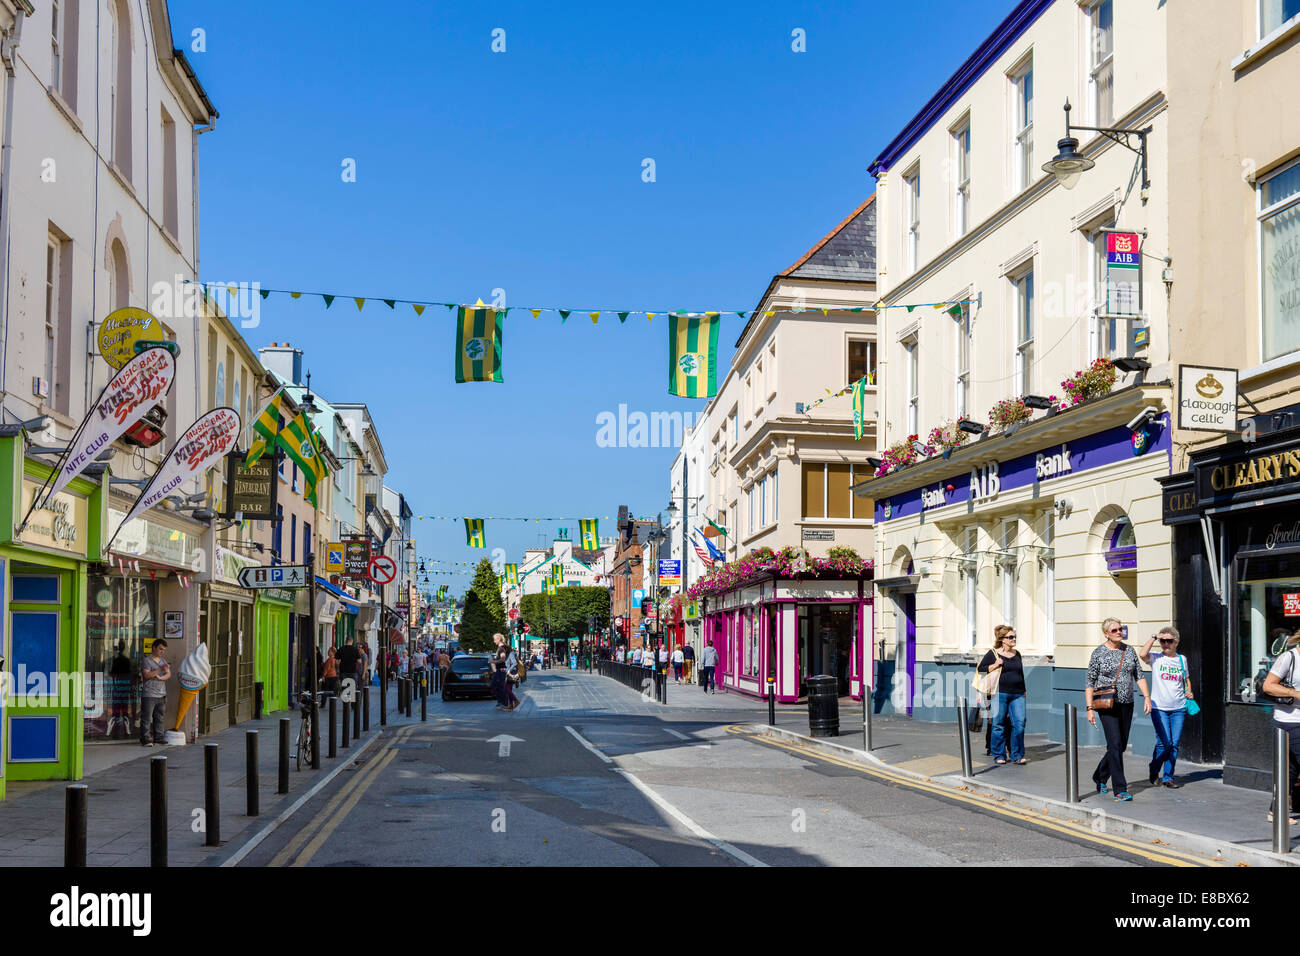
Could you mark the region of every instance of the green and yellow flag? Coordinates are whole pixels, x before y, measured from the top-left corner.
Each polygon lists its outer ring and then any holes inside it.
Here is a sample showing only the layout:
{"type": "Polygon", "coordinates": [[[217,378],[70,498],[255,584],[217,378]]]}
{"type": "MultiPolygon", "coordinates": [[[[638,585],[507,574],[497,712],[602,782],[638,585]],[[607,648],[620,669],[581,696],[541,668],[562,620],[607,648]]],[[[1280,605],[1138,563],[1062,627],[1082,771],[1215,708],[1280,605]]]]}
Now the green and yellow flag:
{"type": "Polygon", "coordinates": [[[855,381],[852,385],[852,396],[853,420],[855,441],[860,441],[863,435],[865,404],[865,392],[866,378],[862,377],[855,381]]]}
{"type": "Polygon", "coordinates": [[[721,315],[715,312],[696,316],[674,313],[669,316],[669,393],[677,396],[697,398],[714,396],[717,385],[717,346],[721,315]]]}
{"type": "Polygon", "coordinates": [[[553,584],[558,585],[563,581],[563,570],[562,565],[558,563],[552,565],[550,578],[553,584]]]}
{"type": "Polygon", "coordinates": [[[484,519],[478,518],[465,518],[466,538],[467,547],[485,548],[484,519]]]}
{"type": "Polygon", "coordinates": [[[599,550],[598,519],[579,519],[580,533],[580,548],[584,550],[599,550]]]}
{"type": "Polygon", "coordinates": [[[251,443],[245,462],[245,467],[249,468],[259,460],[268,448],[275,443],[279,433],[279,421],[284,412],[286,393],[280,388],[271,398],[253,422],[253,431],[257,437],[251,443]]]}
{"type": "Polygon", "coordinates": [[[318,504],[315,491],[317,483],[329,473],[320,453],[319,435],[307,417],[306,412],[302,411],[282,429],[278,437],[279,443],[302,473],[305,487],[304,499],[314,507],[318,504]]]}
{"type": "Polygon", "coordinates": [[[504,570],[505,582],[507,586],[518,587],[519,583],[518,570],[518,564],[504,564],[504,570]]]}
{"type": "Polygon", "coordinates": [[[457,311],[455,354],[454,358],[456,382],[461,383],[476,381],[503,382],[502,371],[503,309],[460,307],[457,311]]]}

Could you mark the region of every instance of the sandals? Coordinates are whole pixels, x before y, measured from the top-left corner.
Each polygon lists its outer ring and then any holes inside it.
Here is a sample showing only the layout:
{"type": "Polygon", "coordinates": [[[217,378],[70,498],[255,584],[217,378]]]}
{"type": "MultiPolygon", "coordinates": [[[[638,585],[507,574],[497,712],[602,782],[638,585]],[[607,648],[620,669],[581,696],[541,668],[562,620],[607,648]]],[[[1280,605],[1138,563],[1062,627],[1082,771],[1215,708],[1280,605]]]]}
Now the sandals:
{"type": "Polygon", "coordinates": [[[1028,762],[1027,758],[1022,758],[1014,762],[1019,765],[1026,765],[1028,762]]]}
{"type": "Polygon", "coordinates": [[[995,760],[995,764],[1000,765],[1005,765],[1008,761],[1005,759],[1000,757],[995,760]]]}

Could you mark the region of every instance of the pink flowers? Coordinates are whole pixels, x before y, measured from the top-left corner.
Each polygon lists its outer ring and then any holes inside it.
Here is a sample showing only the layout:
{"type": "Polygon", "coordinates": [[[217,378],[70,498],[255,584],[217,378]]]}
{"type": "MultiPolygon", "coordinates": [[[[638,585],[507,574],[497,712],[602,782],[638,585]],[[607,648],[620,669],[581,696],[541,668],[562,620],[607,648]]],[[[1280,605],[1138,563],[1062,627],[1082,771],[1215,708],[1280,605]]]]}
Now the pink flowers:
{"type": "Polygon", "coordinates": [[[1014,424],[1025,421],[1032,417],[1034,411],[1019,397],[999,401],[990,409],[989,420],[991,427],[1001,430],[1005,429],[1014,424]]]}
{"type": "Polygon", "coordinates": [[[728,564],[717,564],[701,579],[687,589],[687,597],[692,600],[729,591],[748,583],[762,575],[774,575],[785,578],[858,577],[870,572],[874,562],[863,558],[852,548],[842,546],[830,548],[825,559],[808,555],[805,559],[798,549],[788,546],[778,552],[766,547],[758,549],[748,555],[728,564]]]}
{"type": "MultiPolygon", "coordinates": [[[[1065,410],[1095,397],[1106,394],[1111,390],[1117,378],[1117,371],[1113,363],[1107,358],[1097,358],[1088,368],[1079,371],[1061,383],[1069,400],[1061,402],[1057,410],[1065,410]]],[[[1057,398],[1052,396],[1053,402],[1057,398]]]]}
{"type": "Polygon", "coordinates": [[[933,444],[922,445],[919,441],[918,435],[912,434],[905,439],[890,446],[883,454],[881,460],[881,466],[877,469],[876,477],[880,477],[890,471],[913,463],[923,456],[931,456],[936,452],[933,444]]]}
{"type": "Polygon", "coordinates": [[[949,420],[933,428],[930,432],[927,439],[927,446],[943,451],[957,448],[966,442],[970,436],[967,432],[962,431],[955,421],[949,420]]]}

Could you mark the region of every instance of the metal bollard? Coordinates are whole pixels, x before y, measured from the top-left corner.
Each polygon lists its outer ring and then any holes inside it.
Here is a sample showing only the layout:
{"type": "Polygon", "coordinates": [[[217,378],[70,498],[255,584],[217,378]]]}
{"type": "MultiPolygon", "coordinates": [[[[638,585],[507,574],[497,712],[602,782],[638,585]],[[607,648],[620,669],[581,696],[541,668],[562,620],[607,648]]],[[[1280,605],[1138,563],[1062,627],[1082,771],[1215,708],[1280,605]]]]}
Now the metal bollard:
{"type": "Polygon", "coordinates": [[[958,711],[958,734],[960,745],[963,777],[969,778],[973,776],[972,758],[968,727],[969,723],[968,719],[969,705],[968,699],[963,695],[959,700],[958,711]]]}
{"type": "Polygon", "coordinates": [[[219,760],[219,745],[215,743],[206,743],[204,747],[205,820],[206,846],[220,846],[219,760]]]}
{"type": "Polygon", "coordinates": [[[362,700],[363,704],[362,715],[362,730],[368,732],[370,728],[370,688],[367,684],[362,690],[362,700]]]}
{"type": "Polygon", "coordinates": [[[1273,852],[1281,854],[1290,853],[1289,817],[1291,809],[1289,803],[1289,739],[1286,730],[1274,727],[1273,792],[1273,852]]]}
{"type": "Polygon", "coordinates": [[[351,719],[350,721],[352,707],[351,703],[346,700],[342,702],[341,725],[341,747],[346,750],[350,748],[351,732],[351,719]]]}
{"type": "Polygon", "coordinates": [[[869,753],[873,748],[872,708],[874,701],[874,686],[864,688],[863,696],[864,716],[864,750],[869,753]]]}
{"type": "Polygon", "coordinates": [[[82,783],[67,786],[65,793],[65,802],[64,867],[69,868],[85,868],[87,855],[87,801],[88,787],[82,783]]]}
{"type": "Polygon", "coordinates": [[[379,717],[381,726],[386,726],[387,722],[387,682],[381,679],[380,692],[380,698],[379,717]]]}
{"type": "Polygon", "coordinates": [[[768,722],[769,726],[775,726],[776,722],[775,715],[775,676],[769,675],[767,683],[768,722]]]}
{"type": "Polygon", "coordinates": [[[332,759],[337,758],[337,697],[331,696],[329,700],[328,713],[329,726],[328,731],[328,757],[332,759]]]}
{"type": "Polygon", "coordinates": [[[1072,704],[1065,704],[1065,711],[1066,783],[1066,803],[1079,803],[1078,772],[1078,746],[1077,707],[1072,704]]]}
{"type": "Polygon", "coordinates": [[[428,700],[427,687],[422,678],[421,706],[420,704],[421,722],[427,722],[427,710],[428,700]]]}
{"type": "Polygon", "coordinates": [[[352,719],[352,736],[353,740],[359,741],[361,733],[361,701],[363,696],[359,689],[351,704],[352,719]]]}
{"type": "Polygon", "coordinates": [[[286,795],[289,791],[289,772],[291,725],[291,718],[284,717],[279,719],[279,756],[277,793],[286,795]]]}
{"type": "Polygon", "coordinates": [[[249,729],[246,733],[246,815],[252,817],[260,815],[259,796],[258,741],[258,731],[249,729]]]}
{"type": "Polygon", "coordinates": [[[415,679],[412,677],[408,677],[407,682],[406,715],[409,719],[412,716],[414,699],[416,692],[415,679]]]}
{"type": "Polygon", "coordinates": [[[168,863],[166,757],[160,755],[150,758],[150,866],[155,867],[166,867],[168,863]]]}

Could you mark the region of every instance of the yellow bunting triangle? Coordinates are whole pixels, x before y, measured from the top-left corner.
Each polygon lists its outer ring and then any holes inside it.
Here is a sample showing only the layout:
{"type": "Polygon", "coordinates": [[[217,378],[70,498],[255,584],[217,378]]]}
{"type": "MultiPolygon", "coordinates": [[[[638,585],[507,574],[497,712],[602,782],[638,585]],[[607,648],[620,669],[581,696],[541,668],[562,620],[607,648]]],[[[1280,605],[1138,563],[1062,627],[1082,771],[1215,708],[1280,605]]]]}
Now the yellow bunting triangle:
{"type": "Polygon", "coordinates": [[[414,304],[413,308],[417,315],[422,315],[423,311],[425,310],[425,306],[421,304],[414,304]]]}
{"type": "Polygon", "coordinates": [[[828,310],[826,309],[822,309],[821,311],[824,317],[828,315],[828,310]]]}
{"type": "Polygon", "coordinates": [[[542,309],[529,309],[534,319],[538,318],[542,309]]]}
{"type": "Polygon", "coordinates": [[[763,313],[765,317],[770,318],[774,316],[776,312],[770,311],[768,311],[763,313]]]}
{"type": "Polygon", "coordinates": [[[238,295],[238,287],[233,284],[228,284],[225,289],[232,295],[238,295]]]}
{"type": "Polygon", "coordinates": [[[597,324],[600,313],[599,311],[588,312],[593,324],[597,324]]]}
{"type": "Polygon", "coordinates": [[[652,320],[656,313],[650,312],[646,313],[648,321],[652,321],[652,320]]]}
{"type": "Polygon", "coordinates": [[[355,301],[357,305],[358,311],[361,311],[365,301],[365,298],[359,297],[354,297],[354,301],[355,301]]]}
{"type": "Polygon", "coordinates": [[[290,292],[291,298],[296,299],[300,298],[302,294],[301,292],[290,292]]]}
{"type": "Polygon", "coordinates": [[[482,300],[481,298],[477,298],[474,308],[486,308],[486,304],[482,300]]]}

